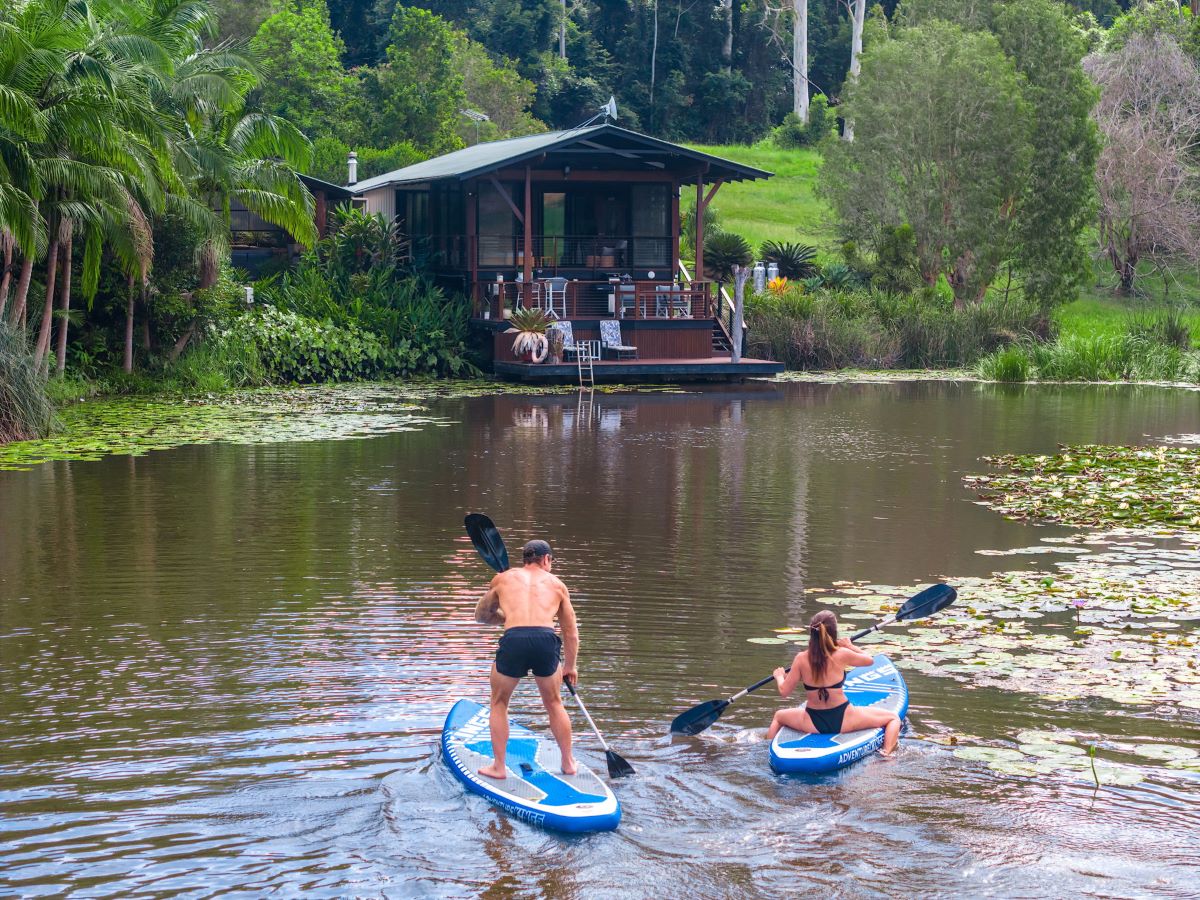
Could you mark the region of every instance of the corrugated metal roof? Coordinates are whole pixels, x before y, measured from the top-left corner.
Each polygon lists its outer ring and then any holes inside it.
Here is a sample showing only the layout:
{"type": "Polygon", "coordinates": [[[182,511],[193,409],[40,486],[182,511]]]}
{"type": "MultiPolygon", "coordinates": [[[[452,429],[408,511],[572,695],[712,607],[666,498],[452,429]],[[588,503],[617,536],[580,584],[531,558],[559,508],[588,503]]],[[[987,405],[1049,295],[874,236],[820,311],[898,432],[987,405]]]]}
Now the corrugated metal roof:
{"type": "MultiPolygon", "coordinates": [[[[772,173],[641,134],[609,124],[602,124],[585,128],[550,132],[478,144],[359,182],[351,187],[356,195],[382,187],[428,182],[453,178],[462,179],[484,174],[578,142],[589,141],[608,135],[650,149],[671,151],[677,156],[708,164],[709,170],[706,181],[721,177],[727,180],[770,178],[772,173]]],[[[614,154],[636,153],[637,147],[621,146],[614,148],[614,154]]]]}

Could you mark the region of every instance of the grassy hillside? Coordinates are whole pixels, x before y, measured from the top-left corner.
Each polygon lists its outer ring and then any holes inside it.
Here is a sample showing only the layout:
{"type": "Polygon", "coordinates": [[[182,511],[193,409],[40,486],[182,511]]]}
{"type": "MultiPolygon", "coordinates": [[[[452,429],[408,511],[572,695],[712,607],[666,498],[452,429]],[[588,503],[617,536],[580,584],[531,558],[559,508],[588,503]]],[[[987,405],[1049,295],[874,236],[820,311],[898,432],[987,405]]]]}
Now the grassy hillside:
{"type": "MultiPolygon", "coordinates": [[[[817,246],[826,260],[836,257],[840,243],[831,209],[814,193],[822,157],[814,150],[784,151],[768,147],[739,145],[715,146],[693,145],[695,149],[775,173],[772,179],[724,185],[712,201],[723,228],[743,235],[757,248],[764,240],[799,241],[817,246]]],[[[1148,295],[1141,299],[1126,299],[1113,296],[1114,279],[1109,269],[1098,266],[1095,281],[1081,298],[1060,308],[1055,315],[1064,334],[1114,333],[1122,330],[1127,313],[1158,309],[1167,303],[1187,303],[1192,309],[1189,315],[1195,340],[1200,341],[1200,279],[1195,272],[1173,272],[1169,293],[1165,292],[1163,278],[1151,274],[1149,267],[1139,285],[1148,295]]]]}

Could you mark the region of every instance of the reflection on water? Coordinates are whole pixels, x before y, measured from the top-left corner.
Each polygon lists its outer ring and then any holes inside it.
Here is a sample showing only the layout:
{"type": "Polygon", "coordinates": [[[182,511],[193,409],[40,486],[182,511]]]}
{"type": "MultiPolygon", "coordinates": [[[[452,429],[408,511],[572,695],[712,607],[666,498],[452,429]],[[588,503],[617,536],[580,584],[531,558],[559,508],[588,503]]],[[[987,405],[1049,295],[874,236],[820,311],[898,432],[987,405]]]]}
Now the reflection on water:
{"type": "MultiPolygon", "coordinates": [[[[838,775],[809,781],[772,776],[759,735],[777,701],[763,694],[745,698],[703,737],[670,739],[665,726],[679,709],[754,682],[787,656],[786,649],[745,642],[815,610],[803,592],[843,578],[898,585],[1019,567],[1027,557],[980,557],[975,550],[1023,548],[1068,531],[1009,522],[974,504],[959,482],[983,453],[1048,451],[1061,442],[1135,442],[1200,431],[1195,395],[1161,390],[1048,387],[1010,391],[982,385],[756,385],[688,393],[483,398],[437,403],[431,411],[459,424],[356,441],[198,447],[0,475],[0,891],[19,893],[254,895],[644,896],[659,891],[720,898],[817,892],[1036,895],[1046,891],[1112,894],[1180,893],[1192,882],[1199,842],[1195,780],[1175,771],[1123,789],[997,775],[929,739],[953,733],[992,738],[1048,724],[1129,740],[1166,739],[1200,748],[1197,719],[1159,721],[1153,711],[1093,700],[1054,704],[1039,697],[912,674],[911,729],[898,761],[871,760],[838,775]],[[483,697],[496,634],[471,623],[474,600],[489,576],[460,529],[465,510],[488,511],[513,545],[535,535],[550,539],[582,620],[581,672],[592,714],[639,775],[616,786],[626,811],[618,833],[563,839],[509,820],[460,790],[434,752],[442,718],[457,697],[483,697]]],[[[539,705],[532,685],[517,692],[515,713],[535,720],[539,705]]],[[[593,737],[579,729],[585,755],[602,767],[593,737]]]]}

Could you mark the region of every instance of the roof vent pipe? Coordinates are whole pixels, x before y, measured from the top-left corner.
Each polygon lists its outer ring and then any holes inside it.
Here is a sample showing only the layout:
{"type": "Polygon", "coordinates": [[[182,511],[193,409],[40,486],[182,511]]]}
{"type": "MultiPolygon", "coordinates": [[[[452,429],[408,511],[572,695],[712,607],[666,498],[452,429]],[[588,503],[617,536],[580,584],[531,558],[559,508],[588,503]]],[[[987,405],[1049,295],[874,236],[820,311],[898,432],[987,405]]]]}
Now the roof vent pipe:
{"type": "Polygon", "coordinates": [[[355,151],[350,151],[348,159],[348,185],[354,186],[358,181],[357,170],[358,164],[357,159],[357,155],[355,151]]]}

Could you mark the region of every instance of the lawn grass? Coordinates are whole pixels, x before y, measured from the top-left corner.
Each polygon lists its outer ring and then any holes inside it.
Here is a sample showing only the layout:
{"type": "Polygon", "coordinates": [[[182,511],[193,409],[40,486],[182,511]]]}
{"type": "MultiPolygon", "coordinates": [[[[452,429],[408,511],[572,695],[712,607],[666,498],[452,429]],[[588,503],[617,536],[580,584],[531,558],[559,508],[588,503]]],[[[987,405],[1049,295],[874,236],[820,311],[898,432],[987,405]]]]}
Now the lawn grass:
{"type": "MultiPolygon", "coordinates": [[[[771,179],[735,183],[722,186],[712,201],[723,229],[742,235],[757,249],[766,240],[807,243],[816,246],[831,262],[840,245],[829,206],[814,193],[822,157],[818,151],[807,149],[785,151],[770,147],[739,145],[716,146],[692,145],[694,149],[774,173],[771,179]]],[[[694,202],[694,195],[684,191],[685,204],[694,202]]]]}

